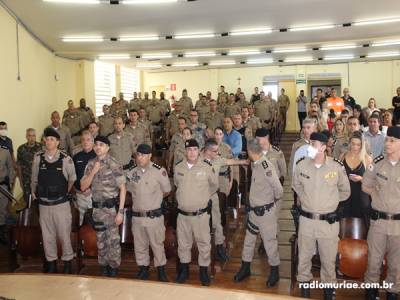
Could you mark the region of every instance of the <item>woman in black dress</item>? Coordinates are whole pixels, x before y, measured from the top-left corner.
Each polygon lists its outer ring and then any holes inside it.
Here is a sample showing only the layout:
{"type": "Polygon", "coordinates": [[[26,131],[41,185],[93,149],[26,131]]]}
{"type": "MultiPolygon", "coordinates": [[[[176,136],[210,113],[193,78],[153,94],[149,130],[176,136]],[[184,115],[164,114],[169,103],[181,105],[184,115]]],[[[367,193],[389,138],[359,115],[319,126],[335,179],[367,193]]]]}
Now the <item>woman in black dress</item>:
{"type": "Polygon", "coordinates": [[[366,153],[365,142],[360,132],[354,132],[350,138],[349,141],[348,151],[341,156],[341,159],[343,163],[350,182],[351,190],[351,195],[347,200],[340,203],[339,210],[344,218],[352,217],[357,218],[362,218],[367,228],[369,227],[369,217],[368,215],[370,207],[370,199],[368,195],[361,190],[361,183],[362,177],[366,169],[372,162],[372,158],[366,153]]]}

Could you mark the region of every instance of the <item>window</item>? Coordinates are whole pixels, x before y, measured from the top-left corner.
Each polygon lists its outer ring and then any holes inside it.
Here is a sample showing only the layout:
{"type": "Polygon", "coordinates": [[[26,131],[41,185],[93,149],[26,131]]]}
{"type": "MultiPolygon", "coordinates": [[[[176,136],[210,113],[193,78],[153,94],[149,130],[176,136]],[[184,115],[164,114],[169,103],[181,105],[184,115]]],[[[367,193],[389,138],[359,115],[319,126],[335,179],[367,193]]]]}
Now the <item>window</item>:
{"type": "Polygon", "coordinates": [[[96,61],[94,65],[95,77],[95,90],[96,116],[102,115],[102,109],[103,105],[107,104],[111,105],[112,99],[115,95],[115,65],[96,61]]]}
{"type": "Polygon", "coordinates": [[[278,82],[264,82],[263,89],[264,93],[265,91],[265,96],[266,94],[267,96],[270,91],[272,94],[272,98],[276,100],[277,100],[278,96],[278,91],[279,87],[278,86],[278,82]]]}
{"type": "Polygon", "coordinates": [[[135,69],[122,66],[121,65],[120,72],[120,90],[124,95],[124,99],[128,101],[133,98],[133,92],[141,90],[140,89],[140,78],[139,71],[135,69]]]}

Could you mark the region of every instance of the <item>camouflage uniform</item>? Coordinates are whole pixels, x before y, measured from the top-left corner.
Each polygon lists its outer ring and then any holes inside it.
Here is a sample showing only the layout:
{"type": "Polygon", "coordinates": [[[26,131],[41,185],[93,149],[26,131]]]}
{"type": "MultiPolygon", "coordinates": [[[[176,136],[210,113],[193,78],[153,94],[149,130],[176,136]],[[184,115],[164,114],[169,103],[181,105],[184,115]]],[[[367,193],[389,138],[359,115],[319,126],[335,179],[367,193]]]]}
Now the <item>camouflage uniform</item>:
{"type": "Polygon", "coordinates": [[[114,130],[114,119],[111,114],[107,114],[106,116],[105,114],[100,116],[99,116],[98,120],[99,130],[99,134],[104,136],[108,136],[112,134],[114,130]]]}
{"type": "Polygon", "coordinates": [[[94,177],[91,186],[93,201],[93,219],[97,237],[98,259],[100,266],[109,266],[112,268],[118,268],[121,262],[121,253],[119,227],[115,224],[115,220],[117,212],[115,207],[107,208],[108,207],[99,208],[95,208],[107,201],[111,201],[114,199],[116,205],[119,192],[119,187],[121,184],[125,184],[125,177],[121,165],[113,158],[107,154],[105,158],[100,160],[98,157],[94,159],[90,160],[85,170],[85,176],[91,172],[96,162],[100,162],[101,168],[94,177]]]}
{"type": "Polygon", "coordinates": [[[120,101],[117,101],[110,106],[110,112],[113,118],[121,117],[125,123],[126,119],[127,121],[127,115],[128,105],[126,101],[124,99],[123,101],[119,100],[120,101]]]}
{"type": "Polygon", "coordinates": [[[204,147],[205,141],[205,137],[206,125],[202,123],[198,123],[194,125],[190,124],[189,126],[191,129],[193,134],[193,138],[197,141],[199,145],[199,149],[201,149],[204,147]]]}
{"type": "MultiPolygon", "coordinates": [[[[0,148],[0,186],[8,190],[9,190],[11,185],[15,179],[15,173],[11,156],[10,152],[4,148],[0,148]]],[[[8,200],[4,195],[0,193],[0,231],[1,239],[5,238],[4,237],[4,229],[2,228],[5,224],[7,214],[7,210],[8,200]]]]}
{"type": "Polygon", "coordinates": [[[35,153],[42,150],[42,145],[36,141],[34,145],[30,146],[26,143],[18,147],[17,154],[17,163],[20,168],[21,172],[21,176],[20,180],[22,180],[21,184],[25,200],[27,200],[32,191],[30,186],[31,182],[32,164],[35,153]]]}
{"type": "Polygon", "coordinates": [[[63,125],[69,128],[71,135],[72,140],[73,138],[74,144],[78,144],[80,140],[80,131],[85,127],[80,113],[78,110],[69,111],[71,110],[65,110],[63,115],[62,124],[63,125]]]}
{"type": "Polygon", "coordinates": [[[78,110],[81,116],[82,121],[83,123],[83,127],[87,127],[91,121],[92,122],[95,121],[95,117],[93,111],[88,107],[84,107],[86,108],[79,108],[78,110]]]}
{"type": "Polygon", "coordinates": [[[182,112],[188,115],[190,114],[190,112],[193,108],[193,103],[191,98],[190,97],[186,97],[186,98],[181,97],[178,102],[177,100],[176,103],[181,105],[182,107],[182,112]]]}

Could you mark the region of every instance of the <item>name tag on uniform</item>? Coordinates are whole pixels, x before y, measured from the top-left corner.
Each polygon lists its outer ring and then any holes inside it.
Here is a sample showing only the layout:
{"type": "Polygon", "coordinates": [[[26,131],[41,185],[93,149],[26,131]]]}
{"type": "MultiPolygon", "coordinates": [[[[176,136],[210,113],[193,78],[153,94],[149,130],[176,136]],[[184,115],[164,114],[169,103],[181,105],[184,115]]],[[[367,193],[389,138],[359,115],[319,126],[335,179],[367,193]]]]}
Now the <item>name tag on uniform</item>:
{"type": "Polygon", "coordinates": [[[62,171],[62,168],[57,168],[57,170],[62,171]]]}
{"type": "MultiPolygon", "coordinates": [[[[387,181],[389,179],[387,177],[382,174],[378,173],[376,175],[380,178],[387,181]]],[[[399,182],[399,179],[398,180],[399,182]]]]}
{"type": "Polygon", "coordinates": [[[337,176],[337,172],[335,171],[333,172],[329,172],[323,177],[326,179],[331,179],[336,177],[337,176]]]}
{"type": "Polygon", "coordinates": [[[307,175],[301,172],[300,175],[301,176],[307,179],[309,179],[311,178],[307,175]]]}

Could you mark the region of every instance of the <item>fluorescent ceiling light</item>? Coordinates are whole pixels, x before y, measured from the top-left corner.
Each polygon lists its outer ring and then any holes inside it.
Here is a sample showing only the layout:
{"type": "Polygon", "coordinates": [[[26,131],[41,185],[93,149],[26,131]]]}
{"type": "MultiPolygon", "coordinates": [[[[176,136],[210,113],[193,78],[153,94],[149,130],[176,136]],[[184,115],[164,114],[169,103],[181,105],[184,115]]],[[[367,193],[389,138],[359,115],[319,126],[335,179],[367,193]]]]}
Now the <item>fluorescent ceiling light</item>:
{"type": "Polygon", "coordinates": [[[76,4],[99,4],[100,2],[100,0],[42,0],[45,2],[59,3],[76,4]]]}
{"type": "Polygon", "coordinates": [[[400,40],[391,40],[389,41],[375,42],[371,45],[372,47],[389,46],[396,45],[400,45],[400,40]]]}
{"type": "Polygon", "coordinates": [[[379,53],[372,53],[367,55],[366,57],[369,58],[376,58],[387,57],[391,57],[400,56],[400,52],[383,52],[379,53]]]}
{"type": "Polygon", "coordinates": [[[150,59],[167,58],[172,58],[173,55],[170,53],[149,53],[147,54],[143,54],[142,57],[144,59],[150,59]]]}
{"type": "Polygon", "coordinates": [[[254,28],[256,29],[251,29],[237,30],[230,32],[229,33],[230,36],[238,36],[251,35],[255,35],[268,34],[272,33],[272,29],[270,28],[254,28]]]}
{"type": "Polygon", "coordinates": [[[103,42],[104,40],[104,38],[102,37],[97,37],[93,36],[91,37],[87,36],[89,37],[66,37],[62,38],[62,41],[65,42],[103,42]]]}
{"type": "Polygon", "coordinates": [[[136,64],[136,67],[139,68],[146,68],[151,69],[156,68],[160,68],[163,66],[160,64],[136,64]]]}
{"type": "Polygon", "coordinates": [[[355,58],[355,56],[350,54],[348,55],[342,55],[332,56],[328,56],[324,57],[324,60],[330,61],[333,60],[350,60],[355,58]]]}
{"type": "Polygon", "coordinates": [[[159,40],[159,36],[121,36],[120,38],[119,36],[119,41],[123,42],[138,41],[148,41],[159,40]]]}
{"type": "Polygon", "coordinates": [[[389,23],[400,22],[400,18],[389,18],[387,19],[374,20],[370,20],[354,22],[353,21],[352,25],[357,26],[373,25],[389,23]]]}
{"type": "Polygon", "coordinates": [[[234,61],[211,61],[209,64],[209,66],[217,66],[230,65],[234,65],[237,63],[234,61]]]}
{"type": "Polygon", "coordinates": [[[122,4],[156,4],[173,3],[178,2],[178,0],[123,0],[122,4]]]}
{"type": "Polygon", "coordinates": [[[212,51],[208,52],[204,51],[205,52],[186,52],[184,55],[184,57],[190,58],[199,57],[212,57],[218,55],[214,52],[210,52],[212,51]]]}
{"type": "Polygon", "coordinates": [[[329,25],[324,25],[306,26],[302,26],[290,28],[287,30],[291,32],[305,31],[322,30],[326,29],[330,29],[336,27],[336,25],[332,24],[327,24],[329,25]]]}
{"type": "Polygon", "coordinates": [[[228,54],[229,56],[244,55],[254,55],[261,54],[261,51],[259,50],[231,50],[233,51],[229,51],[228,54]]]}
{"type": "Polygon", "coordinates": [[[261,59],[255,59],[247,60],[246,63],[249,64],[266,64],[273,63],[273,59],[271,58],[263,58],[261,59]]]}
{"type": "Polygon", "coordinates": [[[359,46],[353,44],[349,44],[347,45],[328,45],[320,47],[319,50],[326,51],[332,50],[336,50],[353,49],[359,47],[359,46]]]}
{"type": "Polygon", "coordinates": [[[128,54],[102,54],[104,55],[99,55],[98,59],[99,58],[101,60],[115,60],[126,59],[130,59],[130,55],[128,54]]]}
{"type": "Polygon", "coordinates": [[[306,62],[313,61],[313,58],[311,57],[291,57],[293,58],[288,58],[283,61],[289,63],[300,62],[306,62]]]}
{"type": "Polygon", "coordinates": [[[174,39],[194,39],[207,38],[211,38],[216,37],[216,34],[214,33],[205,33],[201,34],[202,33],[198,34],[188,34],[174,35],[174,39]]]}
{"type": "Polygon", "coordinates": [[[201,65],[197,62],[183,62],[181,63],[176,63],[172,64],[172,67],[195,67],[201,65]]]}
{"type": "Polygon", "coordinates": [[[305,52],[309,49],[303,47],[301,48],[278,48],[273,50],[272,52],[275,53],[292,53],[305,52]]]}

